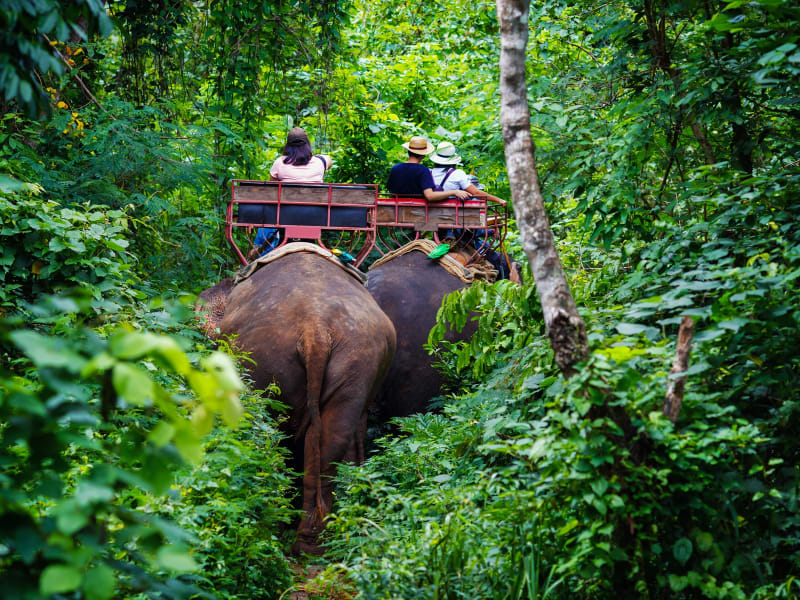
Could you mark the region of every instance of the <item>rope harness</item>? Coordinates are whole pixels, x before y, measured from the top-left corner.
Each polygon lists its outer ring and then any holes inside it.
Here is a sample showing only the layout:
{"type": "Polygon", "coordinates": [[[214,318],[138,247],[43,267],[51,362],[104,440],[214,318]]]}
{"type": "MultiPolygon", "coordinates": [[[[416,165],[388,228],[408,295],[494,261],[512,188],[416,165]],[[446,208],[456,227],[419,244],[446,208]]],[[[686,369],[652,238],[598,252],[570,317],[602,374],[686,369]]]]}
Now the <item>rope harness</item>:
{"type": "Polygon", "coordinates": [[[234,286],[248,278],[261,267],[287,255],[298,252],[311,252],[323,257],[340,267],[347,273],[356,279],[363,285],[366,283],[367,276],[356,268],[341,261],[330,251],[315,244],[306,242],[291,242],[279,247],[238,270],[234,277],[234,286]]]}
{"type": "MultiPolygon", "coordinates": [[[[481,258],[478,262],[465,266],[449,253],[437,259],[437,263],[449,273],[458,278],[465,283],[470,284],[474,281],[481,280],[492,282],[496,280],[498,273],[488,262],[481,258]]],[[[418,239],[386,254],[372,265],[369,271],[399,256],[415,251],[419,251],[429,255],[438,245],[433,241],[425,239],[418,239]]]]}

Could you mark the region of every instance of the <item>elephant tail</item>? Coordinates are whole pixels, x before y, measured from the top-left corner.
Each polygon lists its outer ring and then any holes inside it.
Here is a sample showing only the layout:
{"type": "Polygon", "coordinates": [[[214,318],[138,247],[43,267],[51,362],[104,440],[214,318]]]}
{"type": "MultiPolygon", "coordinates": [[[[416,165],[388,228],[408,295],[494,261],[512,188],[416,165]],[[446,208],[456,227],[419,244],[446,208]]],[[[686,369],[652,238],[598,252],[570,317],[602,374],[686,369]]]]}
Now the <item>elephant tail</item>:
{"type": "Polygon", "coordinates": [[[320,525],[327,512],[322,493],[322,429],[320,405],[321,401],[324,377],[330,353],[330,341],[326,328],[316,327],[314,323],[309,323],[305,329],[298,345],[298,350],[304,362],[306,373],[306,408],[301,425],[298,431],[298,436],[302,436],[305,431],[306,441],[305,448],[312,453],[309,463],[310,467],[308,474],[316,484],[316,507],[314,512],[313,521],[317,521],[320,525]]]}

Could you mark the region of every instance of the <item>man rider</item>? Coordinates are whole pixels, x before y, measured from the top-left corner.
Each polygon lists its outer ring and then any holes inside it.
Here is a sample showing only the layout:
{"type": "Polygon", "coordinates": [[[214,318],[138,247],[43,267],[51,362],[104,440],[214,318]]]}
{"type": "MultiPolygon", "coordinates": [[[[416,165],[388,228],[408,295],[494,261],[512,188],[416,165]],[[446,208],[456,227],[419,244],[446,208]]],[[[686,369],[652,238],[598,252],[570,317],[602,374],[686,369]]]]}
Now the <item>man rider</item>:
{"type": "Polygon", "coordinates": [[[425,157],[436,149],[427,138],[420,136],[414,136],[406,143],[402,145],[408,152],[408,161],[396,164],[392,168],[387,183],[387,187],[391,193],[400,196],[422,196],[429,202],[445,200],[454,196],[465,201],[470,197],[469,193],[463,190],[434,191],[435,185],[430,170],[421,163],[425,157]]]}

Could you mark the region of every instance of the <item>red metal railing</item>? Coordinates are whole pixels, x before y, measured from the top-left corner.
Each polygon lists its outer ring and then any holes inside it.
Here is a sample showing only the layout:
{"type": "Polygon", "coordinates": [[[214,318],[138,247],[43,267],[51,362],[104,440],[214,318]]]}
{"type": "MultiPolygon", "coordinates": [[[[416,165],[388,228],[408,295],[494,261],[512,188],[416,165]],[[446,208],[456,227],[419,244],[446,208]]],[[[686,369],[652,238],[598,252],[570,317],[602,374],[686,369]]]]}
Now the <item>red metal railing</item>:
{"type": "Polygon", "coordinates": [[[226,213],[225,235],[240,262],[245,266],[249,262],[237,244],[234,235],[235,228],[274,228],[282,230],[281,246],[291,239],[313,240],[325,248],[322,238],[323,231],[339,231],[341,241],[347,236],[350,252],[355,251],[355,265],[359,266],[374,248],[383,254],[427,233],[438,243],[442,235],[466,240],[476,249],[475,258],[489,249],[501,249],[506,238],[507,206],[488,202],[486,196],[462,200],[455,198],[437,202],[427,202],[423,197],[379,196],[377,186],[371,184],[291,183],[250,180],[233,180],[231,186],[231,194],[226,213]]]}
{"type": "Polygon", "coordinates": [[[377,186],[366,184],[291,183],[248,180],[234,180],[231,184],[231,197],[227,207],[225,235],[242,265],[248,264],[248,260],[237,245],[233,234],[234,228],[274,228],[282,230],[281,246],[291,239],[313,240],[324,247],[322,231],[351,232],[350,249],[354,246],[356,238],[360,236],[364,239],[355,258],[355,265],[359,265],[374,247],[376,235],[377,186]]]}

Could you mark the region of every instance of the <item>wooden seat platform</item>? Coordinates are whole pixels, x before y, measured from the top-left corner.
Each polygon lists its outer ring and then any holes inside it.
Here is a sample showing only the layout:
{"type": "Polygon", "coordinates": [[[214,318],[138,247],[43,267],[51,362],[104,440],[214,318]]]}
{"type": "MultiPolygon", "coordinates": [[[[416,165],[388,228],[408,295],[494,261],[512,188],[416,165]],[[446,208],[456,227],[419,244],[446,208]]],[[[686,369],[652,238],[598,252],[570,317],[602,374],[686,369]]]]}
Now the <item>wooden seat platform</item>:
{"type": "Polygon", "coordinates": [[[416,231],[436,231],[440,229],[456,228],[479,228],[486,227],[487,221],[487,203],[485,199],[474,198],[462,201],[456,198],[437,202],[427,202],[424,198],[402,197],[378,197],[377,226],[405,227],[412,228],[416,231]]]}
{"type": "Polygon", "coordinates": [[[227,207],[225,234],[240,262],[247,266],[248,261],[236,243],[233,233],[236,228],[273,228],[282,230],[281,245],[292,239],[312,240],[324,247],[321,234],[325,231],[345,232],[342,238],[350,243],[348,253],[355,252],[355,266],[359,266],[374,248],[382,254],[403,244],[398,237],[418,238],[430,231],[436,241],[440,232],[445,231],[463,237],[470,237],[479,229],[482,240],[480,250],[501,244],[505,238],[507,214],[506,207],[488,203],[486,198],[477,197],[462,201],[456,198],[429,203],[422,197],[379,196],[377,185],[368,184],[310,183],[291,183],[248,180],[233,180],[231,186],[231,196],[227,207]]]}
{"type": "Polygon", "coordinates": [[[377,198],[377,186],[365,184],[291,183],[248,180],[233,180],[231,186],[231,197],[226,214],[226,237],[242,264],[249,264],[233,238],[233,229],[239,227],[263,227],[283,229],[283,243],[290,239],[314,240],[324,247],[321,237],[324,230],[363,232],[365,240],[356,258],[356,265],[360,264],[374,245],[375,237],[377,198]]]}

